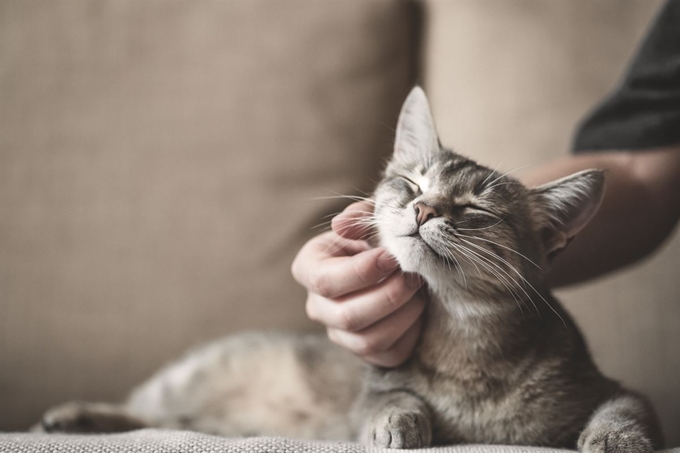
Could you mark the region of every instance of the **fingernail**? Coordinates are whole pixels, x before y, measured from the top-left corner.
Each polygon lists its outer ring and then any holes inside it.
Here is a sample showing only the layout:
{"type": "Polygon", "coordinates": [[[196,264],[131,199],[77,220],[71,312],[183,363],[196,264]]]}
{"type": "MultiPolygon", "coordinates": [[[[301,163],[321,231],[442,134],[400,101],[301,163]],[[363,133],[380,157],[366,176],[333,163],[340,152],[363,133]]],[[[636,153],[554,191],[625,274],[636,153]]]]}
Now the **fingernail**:
{"type": "Polygon", "coordinates": [[[417,274],[413,273],[410,273],[406,275],[406,282],[408,287],[412,289],[416,289],[420,287],[422,285],[423,281],[421,277],[417,274]]]}
{"type": "Polygon", "coordinates": [[[389,272],[394,270],[398,267],[398,263],[394,257],[385,251],[380,254],[377,261],[377,265],[378,269],[384,272],[389,272]]]}

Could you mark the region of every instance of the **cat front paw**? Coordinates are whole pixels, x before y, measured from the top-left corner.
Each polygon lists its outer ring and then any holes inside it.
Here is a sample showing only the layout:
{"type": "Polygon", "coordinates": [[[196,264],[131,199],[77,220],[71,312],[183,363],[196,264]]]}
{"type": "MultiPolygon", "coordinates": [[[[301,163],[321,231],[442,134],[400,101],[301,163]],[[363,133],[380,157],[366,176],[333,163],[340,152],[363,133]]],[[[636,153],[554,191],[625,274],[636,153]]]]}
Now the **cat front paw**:
{"type": "Polygon", "coordinates": [[[581,435],[578,442],[578,447],[581,452],[586,453],[653,453],[653,446],[649,439],[638,429],[634,427],[627,429],[623,428],[614,430],[593,429],[587,428],[581,435]]]}
{"type": "Polygon", "coordinates": [[[371,444],[376,447],[399,449],[407,449],[427,447],[431,444],[431,439],[432,431],[429,419],[425,414],[418,412],[392,411],[386,411],[375,417],[370,431],[371,435],[371,444]]]}

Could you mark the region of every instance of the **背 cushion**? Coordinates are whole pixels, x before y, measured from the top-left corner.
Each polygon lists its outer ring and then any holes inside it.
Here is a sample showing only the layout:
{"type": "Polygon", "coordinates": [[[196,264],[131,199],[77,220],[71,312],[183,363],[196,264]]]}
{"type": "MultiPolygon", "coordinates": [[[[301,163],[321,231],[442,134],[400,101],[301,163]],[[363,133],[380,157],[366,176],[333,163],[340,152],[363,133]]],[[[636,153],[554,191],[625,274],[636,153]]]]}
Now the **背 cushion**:
{"type": "Polygon", "coordinates": [[[304,313],[304,292],[292,279],[289,269],[296,252],[327,214],[340,210],[348,201],[317,198],[370,191],[391,148],[399,106],[418,76],[421,8],[417,3],[384,0],[329,2],[298,0],[165,1],[161,2],[60,0],[0,2],[0,402],[0,430],[20,430],[35,422],[47,407],[71,399],[116,400],[163,363],[191,345],[238,330],[257,328],[310,328],[304,313]]]}

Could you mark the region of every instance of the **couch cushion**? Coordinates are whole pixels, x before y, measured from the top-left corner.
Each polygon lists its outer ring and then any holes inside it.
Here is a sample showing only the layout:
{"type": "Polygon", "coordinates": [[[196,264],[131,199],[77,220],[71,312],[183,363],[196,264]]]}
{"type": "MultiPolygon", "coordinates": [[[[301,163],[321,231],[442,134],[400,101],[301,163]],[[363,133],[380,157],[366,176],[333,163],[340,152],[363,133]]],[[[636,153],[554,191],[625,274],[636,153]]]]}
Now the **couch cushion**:
{"type": "Polygon", "coordinates": [[[48,406],[70,399],[119,399],[137,382],[188,346],[229,332],[256,327],[307,328],[303,292],[290,278],[289,265],[302,243],[318,231],[310,228],[346,203],[313,198],[370,189],[391,146],[398,109],[417,72],[418,10],[412,4],[386,0],[327,2],[312,0],[237,0],[222,2],[169,0],[161,2],[60,0],[0,2],[0,339],[0,430],[27,428],[48,406]]]}

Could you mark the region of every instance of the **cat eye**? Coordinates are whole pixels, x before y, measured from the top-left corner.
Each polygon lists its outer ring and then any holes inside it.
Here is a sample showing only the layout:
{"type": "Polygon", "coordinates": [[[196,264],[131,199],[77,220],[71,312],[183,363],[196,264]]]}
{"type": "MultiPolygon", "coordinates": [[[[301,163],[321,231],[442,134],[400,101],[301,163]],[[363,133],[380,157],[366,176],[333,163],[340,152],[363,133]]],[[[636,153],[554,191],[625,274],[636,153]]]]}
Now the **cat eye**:
{"type": "Polygon", "coordinates": [[[403,176],[399,175],[401,176],[398,176],[399,179],[405,181],[409,186],[409,187],[414,194],[418,194],[422,193],[420,186],[412,180],[410,178],[403,176]]]}
{"type": "Polygon", "coordinates": [[[499,217],[498,215],[491,211],[486,208],[470,203],[467,204],[458,206],[456,207],[462,210],[469,209],[475,211],[476,211],[487,214],[494,217],[499,217]]]}

